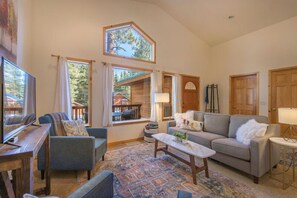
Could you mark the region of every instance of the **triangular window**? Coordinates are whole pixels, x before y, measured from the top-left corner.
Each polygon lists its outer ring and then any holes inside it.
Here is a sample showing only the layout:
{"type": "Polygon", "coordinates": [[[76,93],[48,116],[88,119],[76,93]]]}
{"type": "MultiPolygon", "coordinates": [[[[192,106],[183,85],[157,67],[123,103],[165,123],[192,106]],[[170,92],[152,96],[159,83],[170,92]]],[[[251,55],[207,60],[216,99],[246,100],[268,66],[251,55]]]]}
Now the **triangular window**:
{"type": "Polygon", "coordinates": [[[104,54],[109,55],[116,56],[124,58],[128,58],[155,63],[156,62],[155,58],[155,54],[156,42],[152,39],[133,22],[126,23],[104,27],[104,54]]]}

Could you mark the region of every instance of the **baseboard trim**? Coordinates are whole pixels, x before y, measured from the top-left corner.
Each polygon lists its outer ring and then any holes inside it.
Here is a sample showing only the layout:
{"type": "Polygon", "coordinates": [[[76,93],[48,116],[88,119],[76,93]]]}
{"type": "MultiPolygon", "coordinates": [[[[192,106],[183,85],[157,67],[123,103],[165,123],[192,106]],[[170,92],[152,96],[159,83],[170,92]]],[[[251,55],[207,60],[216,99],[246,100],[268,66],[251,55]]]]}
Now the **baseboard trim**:
{"type": "Polygon", "coordinates": [[[108,147],[114,146],[127,143],[136,141],[140,141],[144,139],[144,137],[141,137],[137,138],[125,140],[113,142],[108,143],[108,147]]]}

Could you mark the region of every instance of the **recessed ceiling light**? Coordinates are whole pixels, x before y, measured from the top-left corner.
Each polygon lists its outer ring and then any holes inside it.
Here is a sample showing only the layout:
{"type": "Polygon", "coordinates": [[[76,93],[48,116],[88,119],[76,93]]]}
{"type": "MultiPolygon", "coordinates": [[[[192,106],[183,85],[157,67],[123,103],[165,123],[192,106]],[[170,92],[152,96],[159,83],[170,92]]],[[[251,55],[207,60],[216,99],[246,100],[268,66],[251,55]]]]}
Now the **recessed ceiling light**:
{"type": "Polygon", "coordinates": [[[227,17],[229,18],[227,19],[234,19],[236,17],[232,15],[231,15],[227,17]]]}

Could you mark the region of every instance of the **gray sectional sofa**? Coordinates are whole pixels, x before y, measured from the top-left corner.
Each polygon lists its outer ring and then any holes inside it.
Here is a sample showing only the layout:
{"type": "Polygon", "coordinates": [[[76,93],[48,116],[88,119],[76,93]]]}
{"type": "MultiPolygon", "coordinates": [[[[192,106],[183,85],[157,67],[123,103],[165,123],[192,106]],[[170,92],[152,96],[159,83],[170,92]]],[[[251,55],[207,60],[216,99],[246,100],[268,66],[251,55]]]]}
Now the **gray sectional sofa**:
{"type": "MultiPolygon", "coordinates": [[[[186,132],[189,136],[189,140],[210,148],[216,151],[215,155],[210,158],[216,160],[252,175],[255,183],[258,183],[258,179],[270,170],[269,138],[273,136],[280,136],[280,126],[276,124],[270,124],[264,137],[252,139],[249,146],[242,144],[236,140],[236,132],[239,127],[250,119],[254,119],[260,123],[268,123],[268,118],[264,116],[255,116],[233,115],[217,114],[194,111],[194,120],[204,122],[203,132],[194,132],[176,127],[175,121],[169,121],[167,125],[167,131],[170,135],[177,131],[182,132],[186,132]]],[[[272,166],[276,165],[279,161],[279,156],[277,150],[272,152],[275,156],[272,156],[273,162],[272,166]]],[[[278,148],[272,147],[274,149],[278,148]]]]}

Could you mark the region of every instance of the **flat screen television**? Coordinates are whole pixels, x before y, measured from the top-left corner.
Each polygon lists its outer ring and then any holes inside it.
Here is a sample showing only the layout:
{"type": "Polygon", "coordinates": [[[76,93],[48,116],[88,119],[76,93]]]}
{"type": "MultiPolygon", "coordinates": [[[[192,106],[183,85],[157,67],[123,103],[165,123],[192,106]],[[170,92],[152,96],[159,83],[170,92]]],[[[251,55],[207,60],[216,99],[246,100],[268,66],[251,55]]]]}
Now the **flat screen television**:
{"type": "Polygon", "coordinates": [[[0,108],[0,143],[4,143],[10,140],[27,127],[32,124],[36,121],[36,79],[31,75],[13,63],[3,57],[2,57],[1,61],[0,76],[1,86],[0,91],[1,95],[0,108]]]}

